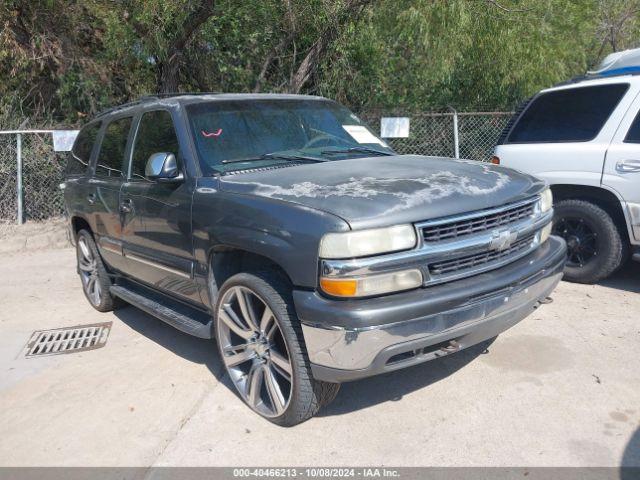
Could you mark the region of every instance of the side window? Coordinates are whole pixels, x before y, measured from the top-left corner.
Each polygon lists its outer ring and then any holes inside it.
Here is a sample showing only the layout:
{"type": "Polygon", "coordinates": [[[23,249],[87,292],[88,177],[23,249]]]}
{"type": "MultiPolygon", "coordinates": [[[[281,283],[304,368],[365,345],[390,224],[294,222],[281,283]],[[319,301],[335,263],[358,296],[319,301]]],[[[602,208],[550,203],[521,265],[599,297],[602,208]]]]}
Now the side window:
{"type": "Polygon", "coordinates": [[[640,111],[636,116],[631,126],[630,127],[624,140],[625,143],[640,143],[640,111]]]}
{"type": "Polygon", "coordinates": [[[629,85],[625,83],[566,89],[544,93],[537,96],[523,114],[510,133],[507,143],[575,142],[589,141],[596,137],[615,108],[627,90],[629,85]]]}
{"type": "Polygon", "coordinates": [[[161,110],[144,113],[142,117],[138,128],[134,145],[132,160],[131,175],[131,179],[145,179],[145,168],[148,158],[154,153],[163,152],[172,153],[178,157],[179,145],[171,115],[168,111],[161,110]]]}
{"type": "Polygon", "coordinates": [[[67,158],[66,175],[82,175],[86,173],[94,143],[100,128],[100,123],[96,123],[87,126],[80,131],[72,149],[68,154],[67,158]]]}
{"type": "Polygon", "coordinates": [[[101,145],[97,161],[95,174],[98,176],[104,176],[117,177],[122,175],[122,169],[127,140],[132,121],[132,117],[127,117],[111,122],[107,127],[101,145]]]}

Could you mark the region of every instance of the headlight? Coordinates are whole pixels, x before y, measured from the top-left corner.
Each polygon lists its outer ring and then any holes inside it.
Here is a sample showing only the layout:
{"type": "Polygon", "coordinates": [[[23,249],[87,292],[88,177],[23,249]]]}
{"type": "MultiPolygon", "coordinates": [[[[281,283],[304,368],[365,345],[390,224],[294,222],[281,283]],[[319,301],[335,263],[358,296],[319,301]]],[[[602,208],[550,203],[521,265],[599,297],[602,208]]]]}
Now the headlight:
{"type": "Polygon", "coordinates": [[[540,195],[540,209],[541,213],[547,212],[552,208],[553,204],[553,196],[550,188],[546,188],[540,195]]]}
{"type": "Polygon", "coordinates": [[[414,227],[410,225],[398,225],[393,227],[327,234],[321,239],[319,257],[328,259],[352,258],[384,253],[388,253],[413,248],[417,241],[414,227]]]}
{"type": "Polygon", "coordinates": [[[551,234],[553,225],[550,221],[540,232],[540,244],[544,243],[549,237],[551,234]]]}
{"type": "Polygon", "coordinates": [[[336,278],[322,277],[320,280],[320,285],[323,291],[330,295],[340,297],[362,297],[413,289],[421,286],[423,282],[422,273],[417,269],[412,269],[385,274],[356,278],[336,278]]]}

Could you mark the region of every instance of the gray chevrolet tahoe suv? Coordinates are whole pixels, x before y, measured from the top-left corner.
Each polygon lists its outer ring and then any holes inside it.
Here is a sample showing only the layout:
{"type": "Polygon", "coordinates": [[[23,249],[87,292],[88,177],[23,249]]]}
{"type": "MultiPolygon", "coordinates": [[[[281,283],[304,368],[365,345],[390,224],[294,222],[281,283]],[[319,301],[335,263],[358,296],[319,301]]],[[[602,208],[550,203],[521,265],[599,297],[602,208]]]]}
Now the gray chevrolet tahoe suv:
{"type": "Polygon", "coordinates": [[[387,372],[444,356],[492,338],[524,318],[546,298],[561,279],[566,253],[564,240],[551,235],[552,198],[544,182],[500,166],[432,157],[396,154],[349,110],[325,98],[293,95],[206,94],[150,97],[103,112],[82,129],[70,154],[64,189],[66,207],[77,250],[77,268],[87,300],[99,311],[109,311],[125,301],[192,335],[216,339],[220,357],[240,397],[258,414],[286,427],[306,420],[334,398],[342,382],[387,372]]]}

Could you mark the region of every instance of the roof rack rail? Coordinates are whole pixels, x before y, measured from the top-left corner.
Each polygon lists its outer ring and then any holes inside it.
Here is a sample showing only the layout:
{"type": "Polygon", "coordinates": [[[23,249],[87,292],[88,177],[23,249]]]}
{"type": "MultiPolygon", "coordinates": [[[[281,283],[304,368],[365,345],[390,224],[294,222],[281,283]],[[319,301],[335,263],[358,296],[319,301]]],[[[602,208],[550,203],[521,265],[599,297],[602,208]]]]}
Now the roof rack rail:
{"type": "Polygon", "coordinates": [[[116,111],[132,106],[142,103],[140,100],[137,100],[129,102],[105,109],[97,113],[94,118],[97,118],[116,111]]]}
{"type": "Polygon", "coordinates": [[[139,105],[146,102],[159,99],[183,96],[200,95],[210,95],[219,94],[222,92],[176,92],[174,93],[161,93],[144,95],[135,100],[129,102],[105,109],[96,114],[94,118],[97,118],[116,111],[133,106],[139,105]]]}
{"type": "Polygon", "coordinates": [[[140,99],[148,99],[167,98],[183,96],[206,95],[210,95],[219,94],[222,92],[175,92],[171,93],[162,93],[150,94],[140,97],[140,99]]]}

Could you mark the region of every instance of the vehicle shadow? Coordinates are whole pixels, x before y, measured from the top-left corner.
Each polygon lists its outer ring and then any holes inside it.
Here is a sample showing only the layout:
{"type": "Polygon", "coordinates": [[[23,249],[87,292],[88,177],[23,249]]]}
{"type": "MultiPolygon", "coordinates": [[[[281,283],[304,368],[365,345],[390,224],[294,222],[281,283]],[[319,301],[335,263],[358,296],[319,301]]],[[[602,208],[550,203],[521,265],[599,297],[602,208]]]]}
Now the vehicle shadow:
{"type": "Polygon", "coordinates": [[[232,383],[226,375],[214,340],[197,338],[182,332],[154,317],[133,306],[127,306],[114,311],[116,317],[131,328],[140,334],[177,355],[191,362],[204,365],[208,368],[218,381],[228,387],[235,393],[232,383]]]}
{"type": "MultiPolygon", "coordinates": [[[[334,402],[320,411],[318,416],[340,415],[388,401],[400,401],[404,395],[437,382],[454,373],[485,352],[493,341],[492,339],[452,355],[423,364],[382,375],[344,384],[334,402]]],[[[205,365],[219,382],[236,394],[235,388],[226,374],[213,340],[200,339],[181,332],[150,315],[132,306],[127,306],[113,312],[117,318],[141,335],[185,359],[193,363],[205,365]]]]}
{"type": "Polygon", "coordinates": [[[629,260],[627,263],[610,277],[598,283],[598,285],[636,293],[640,293],[640,262],[629,260]]]}
{"type": "Polygon", "coordinates": [[[452,355],[407,368],[369,378],[343,384],[334,402],[320,411],[317,417],[340,415],[367,408],[383,402],[402,400],[403,396],[414,391],[427,387],[451,375],[471,362],[479,356],[486,353],[495,339],[491,339],[452,355]]]}
{"type": "Polygon", "coordinates": [[[620,480],[637,480],[640,476],[640,427],[634,433],[627,444],[621,460],[620,480]]]}

